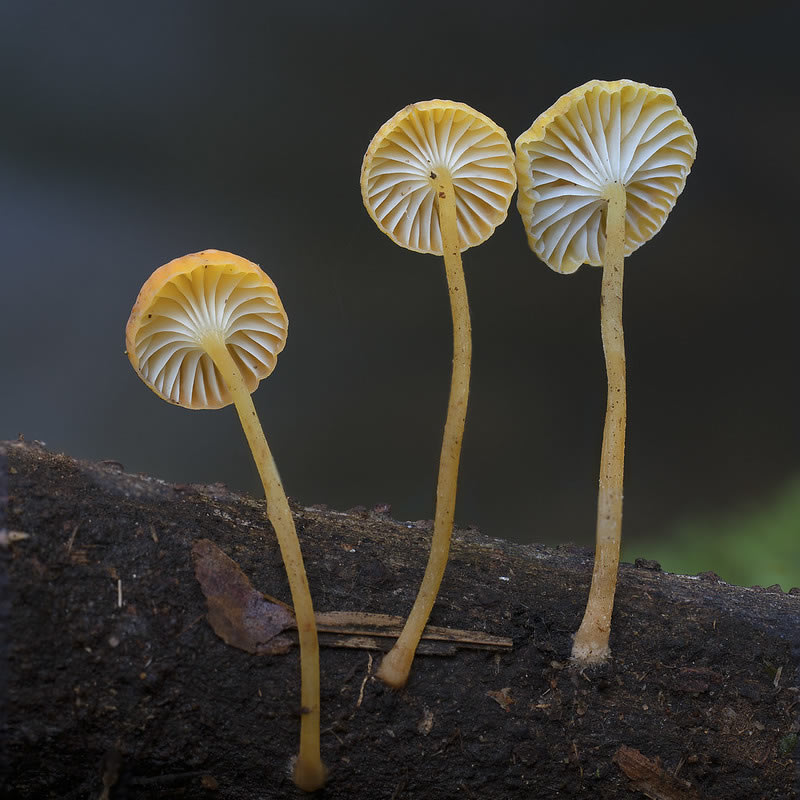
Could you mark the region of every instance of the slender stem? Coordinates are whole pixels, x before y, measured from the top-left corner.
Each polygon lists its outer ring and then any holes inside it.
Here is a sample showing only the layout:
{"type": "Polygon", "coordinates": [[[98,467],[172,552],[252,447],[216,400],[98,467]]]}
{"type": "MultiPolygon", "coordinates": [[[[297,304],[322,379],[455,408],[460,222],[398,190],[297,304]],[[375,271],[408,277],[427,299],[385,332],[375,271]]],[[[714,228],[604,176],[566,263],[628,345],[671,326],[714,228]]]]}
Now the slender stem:
{"type": "Polygon", "coordinates": [[[391,686],[399,688],[406,684],[417,646],[436,599],[447,563],[454,518],[459,464],[468,401],[471,355],[471,328],[466,284],[462,267],[457,222],[455,192],[450,174],[442,168],[433,179],[451,307],[454,343],[451,387],[440,458],[434,528],[429,559],[417,597],[401,634],[391,651],[385,656],[378,671],[378,677],[391,686]]]}
{"type": "Polygon", "coordinates": [[[265,493],[268,517],[275,531],[288,578],[299,637],[301,668],[301,720],[300,745],[295,768],[295,783],[302,789],[313,792],[325,783],[326,771],[320,756],[320,684],[318,639],[312,602],[301,551],[289,505],[279,474],[259,421],[252,399],[237,365],[221,339],[209,337],[204,344],[232,397],[261,479],[265,493]]]}
{"type": "Polygon", "coordinates": [[[577,662],[587,664],[604,662],[609,656],[609,639],[619,561],[622,515],[624,457],[626,423],[626,397],[625,356],[622,317],[622,309],[626,197],[624,185],[616,183],[606,189],[608,204],[606,226],[606,247],[604,261],[601,303],[601,328],[608,382],[607,403],[600,468],[595,559],[589,597],[584,617],[574,639],[572,655],[577,662]]]}

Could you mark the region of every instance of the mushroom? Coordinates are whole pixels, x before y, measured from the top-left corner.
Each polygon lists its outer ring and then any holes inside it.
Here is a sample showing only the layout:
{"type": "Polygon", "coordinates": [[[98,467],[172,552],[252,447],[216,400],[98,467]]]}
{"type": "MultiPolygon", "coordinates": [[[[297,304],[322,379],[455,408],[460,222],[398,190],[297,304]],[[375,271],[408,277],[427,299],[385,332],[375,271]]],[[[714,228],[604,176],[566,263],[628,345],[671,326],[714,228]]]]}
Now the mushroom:
{"type": "Polygon", "coordinates": [[[608,658],[610,626],[618,568],[621,531],[626,405],[625,360],[622,319],[623,259],[658,232],[683,189],[696,153],[696,137],[670,91],[627,80],[613,82],[592,80],[568,93],[541,115],[516,141],[516,164],[519,183],[518,206],[531,249],[554,271],[572,274],[582,263],[603,267],[601,302],[601,328],[608,382],[607,403],[600,469],[595,560],[587,609],[573,642],[572,657],[579,664],[601,663],[608,658]]]}
{"type": "Polygon", "coordinates": [[[250,394],[273,370],[286,341],[288,319],[274,284],[256,264],[228,252],[207,250],[178,258],[157,269],[142,287],[127,323],[126,340],[128,358],[139,376],[159,397],[188,409],[216,409],[234,403],[261,478],[267,501],[267,513],[275,531],[287,573],[299,635],[301,666],[301,700],[302,708],[299,752],[295,763],[294,782],[302,789],[313,792],[325,783],[326,771],[320,757],[320,721],[318,640],[313,608],[300,547],[288,502],[250,394]]]}
{"type": "Polygon", "coordinates": [[[450,297],[454,340],[451,386],[440,459],[434,527],[430,556],[418,595],[401,634],[391,651],[384,657],[377,675],[387,684],[398,689],[406,683],[416,649],[438,593],[448,557],[454,514],[459,461],[468,400],[471,353],[471,333],[468,300],[460,253],[485,241],[505,218],[516,183],[513,152],[505,132],[489,118],[462,103],[438,100],[410,104],[385,123],[373,138],[363,159],[360,188],[366,209],[379,228],[396,243],[415,252],[443,255],[450,297]]]}

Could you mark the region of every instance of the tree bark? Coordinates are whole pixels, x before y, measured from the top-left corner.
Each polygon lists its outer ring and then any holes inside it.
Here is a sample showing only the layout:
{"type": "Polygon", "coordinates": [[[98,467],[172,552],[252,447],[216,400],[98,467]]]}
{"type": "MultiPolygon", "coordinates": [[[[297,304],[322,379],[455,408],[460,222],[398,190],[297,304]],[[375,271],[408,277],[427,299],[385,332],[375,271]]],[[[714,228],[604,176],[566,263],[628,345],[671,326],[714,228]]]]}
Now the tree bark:
{"type": "MultiPolygon", "coordinates": [[[[458,529],[431,625],[475,631],[512,640],[513,648],[434,647],[417,657],[406,689],[391,692],[373,677],[389,637],[354,638],[346,648],[333,635],[322,637],[322,753],[331,775],[322,795],[330,800],[460,798],[740,798],[800,798],[800,596],[778,590],[728,586],[709,574],[693,578],[662,573],[655,564],[622,565],[612,628],[610,664],[579,672],[568,663],[572,637],[584,608],[592,566],[591,554],[571,547],[524,546],[458,529]]],[[[259,656],[225,643],[212,629],[191,552],[197,540],[210,539],[233,561],[257,590],[287,602],[289,594],[279,551],[262,502],[218,486],[171,485],[151,477],[125,474],[115,462],[85,463],[23,442],[0,444],[0,682],[4,798],[279,798],[302,796],[290,780],[299,727],[299,666],[296,646],[259,656]]],[[[340,512],[292,505],[317,612],[408,613],[427,559],[431,524],[396,522],[381,510],[340,512]]]]}

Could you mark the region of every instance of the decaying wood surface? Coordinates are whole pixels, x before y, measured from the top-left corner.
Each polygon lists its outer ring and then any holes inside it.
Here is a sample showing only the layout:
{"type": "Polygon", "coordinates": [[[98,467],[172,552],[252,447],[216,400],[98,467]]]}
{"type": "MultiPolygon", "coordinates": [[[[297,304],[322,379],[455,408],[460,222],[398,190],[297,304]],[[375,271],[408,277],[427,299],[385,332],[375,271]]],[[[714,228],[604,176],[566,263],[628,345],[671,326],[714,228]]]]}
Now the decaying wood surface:
{"type": "MultiPolygon", "coordinates": [[[[591,554],[569,547],[520,546],[471,531],[458,531],[426,644],[403,692],[388,691],[373,677],[381,654],[413,599],[426,561],[430,524],[393,521],[383,509],[342,511],[293,506],[322,631],[322,750],[331,778],[321,796],[332,799],[535,798],[781,799],[800,798],[800,593],[728,586],[709,574],[692,578],[663,574],[654,564],[623,565],[615,612],[610,665],[578,672],[568,664],[572,634],[581,618],[591,572],[591,554]]],[[[152,477],[125,474],[120,464],[81,462],[23,442],[0,444],[0,682],[4,798],[280,798],[300,796],[289,776],[298,733],[299,671],[280,556],[261,501],[232,493],[222,486],[170,485],[152,477]],[[198,548],[213,559],[198,566],[198,548]]]]}

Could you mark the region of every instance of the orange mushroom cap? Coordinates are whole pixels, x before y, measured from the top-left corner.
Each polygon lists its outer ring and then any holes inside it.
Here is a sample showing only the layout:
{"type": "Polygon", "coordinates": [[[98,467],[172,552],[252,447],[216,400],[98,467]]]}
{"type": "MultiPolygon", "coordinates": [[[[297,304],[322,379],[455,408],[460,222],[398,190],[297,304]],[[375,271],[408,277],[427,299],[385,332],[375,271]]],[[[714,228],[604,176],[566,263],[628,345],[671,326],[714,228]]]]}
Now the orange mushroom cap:
{"type": "Polygon", "coordinates": [[[384,124],[374,136],[363,159],[361,178],[362,195],[365,207],[380,229],[399,245],[416,252],[442,255],[442,241],[435,201],[437,169],[449,170],[455,191],[458,232],[461,251],[477,245],[489,238],[497,226],[505,220],[510,201],[516,187],[513,150],[505,132],[489,118],[464,103],[439,100],[429,100],[408,105],[384,124]]]}
{"type": "Polygon", "coordinates": [[[274,283],[257,265],[232,253],[215,250],[206,250],[178,258],[158,268],[144,284],[136,300],[126,327],[127,354],[136,372],[155,393],[169,402],[191,409],[212,409],[224,407],[233,401],[212,360],[203,347],[203,341],[210,336],[225,342],[251,393],[272,371],[286,342],[288,319],[274,283]]]}

